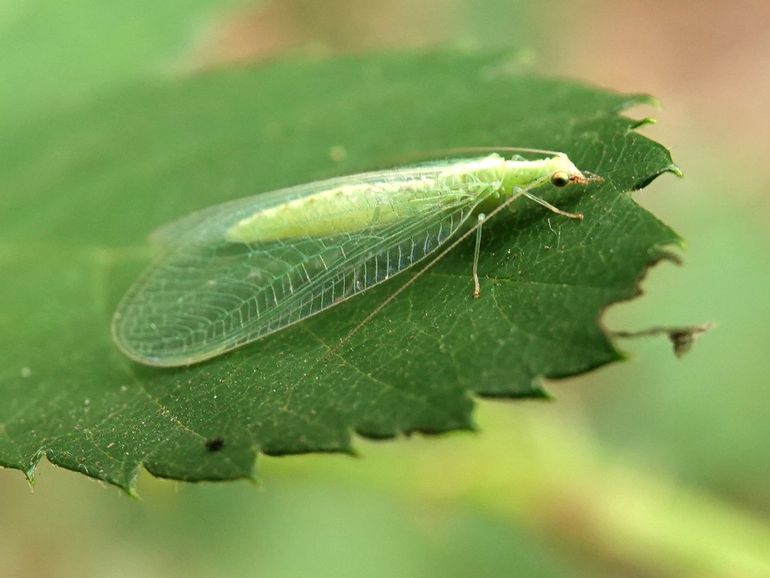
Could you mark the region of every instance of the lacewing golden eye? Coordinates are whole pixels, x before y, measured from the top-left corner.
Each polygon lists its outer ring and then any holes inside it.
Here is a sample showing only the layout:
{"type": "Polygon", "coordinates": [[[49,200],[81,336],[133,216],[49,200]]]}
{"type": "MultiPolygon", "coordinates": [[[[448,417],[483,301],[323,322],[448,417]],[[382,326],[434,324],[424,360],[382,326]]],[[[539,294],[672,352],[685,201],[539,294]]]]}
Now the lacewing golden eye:
{"type": "MultiPolygon", "coordinates": [[[[139,278],[122,299],[113,318],[112,333],[117,346],[133,360],[148,365],[169,367],[193,364],[224,353],[307,319],[392,277],[433,255],[436,261],[461,240],[477,231],[476,260],[482,224],[523,195],[566,217],[581,218],[559,210],[529,192],[532,188],[590,182],[564,154],[555,152],[530,161],[519,157],[507,159],[497,154],[431,163],[423,166],[359,174],[296,186],[225,203],[195,213],[161,228],[154,237],[167,248],[165,254],[139,278]]],[[[480,290],[474,261],[475,296],[480,290]]]]}

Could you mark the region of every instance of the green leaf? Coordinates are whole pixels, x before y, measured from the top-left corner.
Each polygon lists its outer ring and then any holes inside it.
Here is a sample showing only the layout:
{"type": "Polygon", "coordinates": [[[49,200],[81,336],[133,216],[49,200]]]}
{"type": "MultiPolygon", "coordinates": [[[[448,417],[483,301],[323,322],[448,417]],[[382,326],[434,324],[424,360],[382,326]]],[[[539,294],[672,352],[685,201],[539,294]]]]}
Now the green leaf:
{"type": "Polygon", "coordinates": [[[634,131],[637,123],[618,114],[627,107],[650,102],[648,97],[621,95],[572,82],[511,73],[498,55],[433,54],[288,61],[264,68],[222,71],[135,89],[2,136],[4,193],[0,202],[0,260],[5,281],[0,287],[0,463],[32,474],[40,457],[131,490],[140,465],[157,475],[187,480],[251,478],[257,453],[283,454],[316,451],[351,451],[352,432],[379,438],[415,431],[436,432],[472,428],[473,396],[536,397],[545,395],[539,380],[578,374],[621,358],[598,322],[607,305],[637,296],[639,279],[678,237],[627,195],[666,171],[677,171],[666,149],[634,131]],[[604,184],[547,197],[561,208],[586,214],[583,223],[562,219],[529,202],[485,227],[481,259],[482,297],[471,299],[472,238],[434,267],[331,356],[327,351],[409,277],[408,273],[310,320],[204,364],[172,371],[137,366],[121,355],[110,341],[109,324],[117,300],[152,257],[145,237],[153,228],[197,208],[286,185],[382,166],[429,150],[485,145],[537,147],[565,151],[579,167],[603,176],[604,184]]]}

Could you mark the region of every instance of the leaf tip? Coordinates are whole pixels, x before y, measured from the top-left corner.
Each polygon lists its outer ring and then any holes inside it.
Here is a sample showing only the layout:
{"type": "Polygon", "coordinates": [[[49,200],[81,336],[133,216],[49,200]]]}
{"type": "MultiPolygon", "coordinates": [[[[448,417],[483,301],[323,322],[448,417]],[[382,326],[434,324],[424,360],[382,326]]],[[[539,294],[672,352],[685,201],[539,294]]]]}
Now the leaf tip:
{"type": "Polygon", "coordinates": [[[676,164],[672,162],[666,167],[664,168],[665,172],[669,172],[680,178],[684,178],[684,173],[680,167],[676,164]]]}
{"type": "Polygon", "coordinates": [[[657,120],[652,117],[645,117],[631,124],[630,129],[632,130],[636,130],[645,126],[653,125],[657,124],[657,120]]]}
{"type": "Polygon", "coordinates": [[[666,173],[670,173],[682,179],[684,175],[679,166],[672,162],[650,175],[647,175],[639,181],[633,185],[632,190],[640,190],[646,187],[661,175],[666,173]]]}
{"type": "MultiPolygon", "coordinates": [[[[634,357],[632,353],[622,350],[617,348],[615,343],[611,343],[612,349],[613,361],[622,362],[628,362],[633,361],[634,357]]],[[[607,335],[606,330],[604,335],[607,335]]],[[[640,290],[640,294],[642,293],[640,290]]]]}
{"type": "Polygon", "coordinates": [[[129,486],[121,487],[121,488],[125,493],[127,495],[131,498],[137,500],[141,500],[141,497],[133,484],[129,486]]]}
{"type": "Polygon", "coordinates": [[[41,460],[45,454],[45,449],[38,449],[32,457],[29,462],[27,466],[23,471],[25,477],[31,490],[33,490],[36,483],[36,473],[38,465],[41,460]]]}
{"type": "Polygon", "coordinates": [[[27,470],[23,472],[31,491],[33,491],[36,483],[35,472],[36,468],[33,466],[32,468],[27,470]]]}

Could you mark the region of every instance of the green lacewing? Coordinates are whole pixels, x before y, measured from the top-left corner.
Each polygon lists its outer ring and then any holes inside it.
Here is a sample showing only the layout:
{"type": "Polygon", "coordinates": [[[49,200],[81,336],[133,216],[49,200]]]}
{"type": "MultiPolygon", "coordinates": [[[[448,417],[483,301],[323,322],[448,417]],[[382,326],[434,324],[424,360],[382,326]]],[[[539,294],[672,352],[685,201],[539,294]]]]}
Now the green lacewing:
{"type": "Polygon", "coordinates": [[[167,250],[138,280],[122,299],[112,320],[113,340],[128,357],[143,364],[165,367],[189,365],[209,359],[291,326],[363,292],[422,262],[424,267],[371,314],[356,331],[428,268],[470,235],[476,233],[476,249],[473,266],[474,297],[480,292],[477,270],[482,224],[523,196],[559,214],[576,219],[583,216],[559,210],[530,192],[534,187],[586,184],[596,178],[580,171],[563,152],[505,148],[539,154],[541,158],[504,157],[496,153],[462,159],[446,160],[414,167],[357,174],[305,184],[220,204],[189,215],[159,229],[153,236],[167,250]]]}

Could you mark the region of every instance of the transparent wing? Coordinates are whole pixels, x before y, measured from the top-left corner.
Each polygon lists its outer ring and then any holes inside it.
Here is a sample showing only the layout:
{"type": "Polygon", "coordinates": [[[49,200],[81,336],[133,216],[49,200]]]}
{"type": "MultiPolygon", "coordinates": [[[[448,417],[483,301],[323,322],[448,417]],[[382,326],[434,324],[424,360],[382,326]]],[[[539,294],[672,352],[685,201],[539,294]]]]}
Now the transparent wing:
{"type": "Polygon", "coordinates": [[[492,187],[487,183],[471,195],[464,191],[423,191],[419,210],[393,223],[373,223],[365,229],[322,237],[307,236],[256,243],[227,242],[223,232],[253,211],[338,184],[395,181],[406,185],[416,179],[434,178],[440,167],[401,172],[376,173],[318,183],[216,206],[173,223],[161,233],[170,250],[131,288],[119,306],[113,322],[113,334],[118,345],[131,358],[150,365],[173,366],[196,363],[258,339],[318,313],[397,274],[431,254],[461,227],[492,187]]]}

